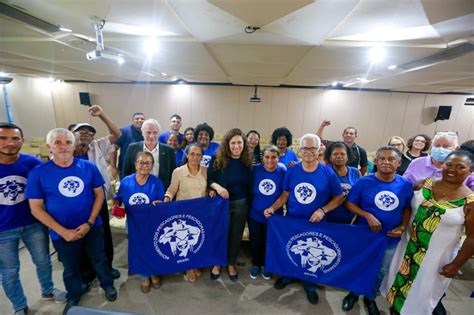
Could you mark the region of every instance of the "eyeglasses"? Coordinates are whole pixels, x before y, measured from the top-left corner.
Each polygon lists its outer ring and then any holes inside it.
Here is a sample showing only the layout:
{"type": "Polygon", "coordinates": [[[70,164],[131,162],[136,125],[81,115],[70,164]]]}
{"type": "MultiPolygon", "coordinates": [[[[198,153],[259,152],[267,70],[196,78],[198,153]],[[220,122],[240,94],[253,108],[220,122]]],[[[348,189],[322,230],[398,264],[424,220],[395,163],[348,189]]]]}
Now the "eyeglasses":
{"type": "Polygon", "coordinates": [[[141,166],[144,166],[149,167],[153,164],[152,163],[151,161],[146,161],[138,160],[136,163],[141,166]]]}
{"type": "Polygon", "coordinates": [[[94,136],[95,134],[94,132],[90,131],[80,131],[78,132],[81,136],[82,135],[94,136]]]}
{"type": "Polygon", "coordinates": [[[318,151],[319,148],[315,147],[301,147],[300,150],[307,152],[313,152],[313,153],[317,151],[318,151]]]}
{"type": "Polygon", "coordinates": [[[190,156],[195,157],[202,157],[202,154],[201,153],[197,153],[192,152],[188,153],[190,156]]]}

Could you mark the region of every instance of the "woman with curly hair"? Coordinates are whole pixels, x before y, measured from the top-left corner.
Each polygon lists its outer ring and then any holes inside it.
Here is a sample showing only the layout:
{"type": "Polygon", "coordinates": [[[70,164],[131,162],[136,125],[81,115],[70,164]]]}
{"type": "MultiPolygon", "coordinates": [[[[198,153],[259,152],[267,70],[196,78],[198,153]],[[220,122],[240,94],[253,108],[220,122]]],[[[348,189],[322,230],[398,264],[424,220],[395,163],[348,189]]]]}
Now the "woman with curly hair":
{"type": "Polygon", "coordinates": [[[184,132],[184,138],[180,146],[182,150],[185,150],[187,146],[193,143],[195,143],[194,130],[194,128],[192,127],[187,127],[184,132]]]}
{"type": "Polygon", "coordinates": [[[203,156],[201,162],[201,166],[209,168],[211,158],[212,158],[219,147],[219,144],[212,141],[214,137],[214,132],[213,128],[206,123],[204,123],[196,126],[194,130],[194,141],[198,143],[202,146],[203,150],[203,156]]]}
{"type": "MultiPolygon", "coordinates": [[[[228,131],[225,135],[222,141],[215,157],[212,157],[208,171],[208,185],[212,189],[216,191],[219,196],[226,199],[230,199],[229,220],[228,255],[228,274],[231,281],[236,282],[238,277],[236,263],[242,236],[247,219],[249,210],[249,199],[251,192],[251,181],[252,183],[251,170],[252,160],[248,150],[248,146],[246,136],[240,129],[235,128],[228,131]]],[[[210,276],[212,280],[219,279],[221,266],[213,266],[210,276]]]]}
{"type": "Polygon", "coordinates": [[[431,143],[431,139],[432,138],[427,135],[423,134],[418,134],[408,139],[407,143],[407,147],[408,149],[406,153],[406,156],[411,160],[428,155],[427,151],[430,149],[431,143]]]}
{"type": "Polygon", "coordinates": [[[255,130],[250,130],[247,134],[246,136],[250,155],[252,156],[252,161],[253,165],[256,165],[261,163],[261,159],[260,138],[260,134],[255,130]]]}
{"type": "Polygon", "coordinates": [[[271,144],[276,145],[279,150],[280,154],[279,161],[286,166],[291,166],[298,162],[298,158],[295,152],[288,148],[292,145],[292,135],[289,129],[285,127],[281,127],[274,130],[271,137],[271,144]]]}

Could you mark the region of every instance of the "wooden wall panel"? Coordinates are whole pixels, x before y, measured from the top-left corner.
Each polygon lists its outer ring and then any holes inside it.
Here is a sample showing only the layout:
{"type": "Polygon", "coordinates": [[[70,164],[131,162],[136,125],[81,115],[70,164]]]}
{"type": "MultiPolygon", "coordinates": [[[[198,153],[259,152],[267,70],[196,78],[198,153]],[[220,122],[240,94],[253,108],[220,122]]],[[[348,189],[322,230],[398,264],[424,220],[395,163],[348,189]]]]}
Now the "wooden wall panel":
{"type": "Polygon", "coordinates": [[[210,86],[207,89],[207,123],[217,130],[222,130],[225,128],[222,126],[223,106],[223,102],[222,104],[223,96],[223,91],[222,87],[210,86]]]}
{"type": "Polygon", "coordinates": [[[270,123],[273,128],[274,129],[279,127],[286,126],[287,120],[288,110],[290,113],[293,108],[293,105],[288,103],[289,95],[289,89],[272,89],[272,102],[270,119],[270,123]]]}
{"type": "Polygon", "coordinates": [[[422,94],[408,94],[407,105],[406,103],[406,108],[403,119],[401,135],[404,139],[408,140],[412,136],[420,133],[419,129],[419,125],[420,119],[425,101],[426,95],[422,94]]]}
{"type": "Polygon", "coordinates": [[[302,130],[301,135],[308,133],[315,133],[319,127],[320,123],[324,119],[321,115],[323,99],[323,93],[319,90],[307,89],[305,93],[304,114],[303,112],[302,130]]]}
{"type": "Polygon", "coordinates": [[[385,128],[383,132],[383,138],[388,140],[391,136],[401,136],[401,128],[403,124],[404,112],[405,114],[407,100],[408,96],[406,94],[398,93],[390,93],[390,99],[388,109],[389,109],[387,115],[385,128]]]}
{"type": "Polygon", "coordinates": [[[254,116],[255,118],[255,106],[260,103],[253,103],[249,102],[249,98],[253,96],[254,92],[254,87],[239,87],[238,108],[238,116],[236,120],[232,126],[228,126],[231,128],[238,128],[242,129],[245,134],[250,130],[254,129],[255,123],[254,116]]]}
{"type": "Polygon", "coordinates": [[[262,142],[269,143],[271,139],[271,134],[275,128],[272,128],[269,117],[271,117],[271,113],[272,109],[271,105],[272,103],[272,88],[258,88],[258,94],[262,101],[261,103],[256,103],[255,106],[254,129],[258,131],[261,136],[262,142]]]}
{"type": "Polygon", "coordinates": [[[289,89],[289,98],[287,114],[287,121],[286,125],[289,130],[295,135],[302,135],[303,125],[303,117],[305,109],[305,89],[289,89]]]}

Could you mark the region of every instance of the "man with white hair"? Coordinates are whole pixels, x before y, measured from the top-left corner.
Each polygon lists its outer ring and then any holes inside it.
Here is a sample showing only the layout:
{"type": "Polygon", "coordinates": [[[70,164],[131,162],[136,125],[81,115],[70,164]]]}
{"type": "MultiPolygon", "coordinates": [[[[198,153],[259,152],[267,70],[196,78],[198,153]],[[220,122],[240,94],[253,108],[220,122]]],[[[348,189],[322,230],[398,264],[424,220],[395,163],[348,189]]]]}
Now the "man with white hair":
{"type": "MultiPolygon", "coordinates": [[[[275,210],[280,208],[287,202],[287,216],[309,219],[310,222],[318,222],[324,219],[327,213],[335,209],[342,203],[344,198],[342,189],[338,179],[334,173],[327,167],[319,162],[318,158],[321,141],[317,135],[313,134],[305,134],[300,140],[299,149],[302,157],[301,162],[297,163],[294,167],[289,167],[284,180],[284,191],[273,205],[265,210],[264,214],[267,218],[273,214],[275,210]]],[[[306,292],[308,301],[312,304],[317,304],[319,299],[316,289],[316,284],[304,281],[303,285],[306,292]]],[[[274,286],[277,290],[281,290],[289,284],[293,282],[293,279],[286,277],[281,277],[275,282],[274,286]]]]}
{"type": "Polygon", "coordinates": [[[145,141],[136,142],[129,145],[124,159],[123,168],[123,176],[125,177],[136,172],[135,163],[136,154],[142,151],[149,152],[153,155],[155,163],[153,164],[152,174],[158,177],[162,180],[165,189],[170,185],[172,173],[176,166],[175,152],[170,146],[158,142],[159,133],[161,128],[157,120],[153,119],[148,119],[144,121],[141,130],[145,141]]]}
{"type": "Polygon", "coordinates": [[[117,292],[113,284],[113,280],[104,250],[104,233],[101,227],[102,223],[99,213],[104,200],[103,179],[95,165],[89,161],[74,158],[75,138],[72,132],[62,128],[58,128],[50,131],[47,136],[47,146],[52,153],[53,159],[33,169],[29,175],[26,193],[33,216],[50,228],[50,234],[53,244],[64,267],[63,278],[67,294],[67,304],[64,310],[64,315],[73,306],[78,304],[82,294],[80,261],[84,251],[88,255],[94,267],[101,286],[105,291],[106,300],[113,301],[117,299],[117,292]]]}
{"type": "MultiPolygon", "coordinates": [[[[458,134],[454,131],[441,131],[435,133],[432,143],[432,147],[428,156],[418,158],[413,160],[409,165],[403,176],[409,180],[414,185],[424,180],[429,177],[441,178],[442,166],[447,156],[459,146],[458,141],[458,134]]],[[[466,185],[472,190],[474,190],[474,174],[471,174],[466,181],[466,185]]]]}

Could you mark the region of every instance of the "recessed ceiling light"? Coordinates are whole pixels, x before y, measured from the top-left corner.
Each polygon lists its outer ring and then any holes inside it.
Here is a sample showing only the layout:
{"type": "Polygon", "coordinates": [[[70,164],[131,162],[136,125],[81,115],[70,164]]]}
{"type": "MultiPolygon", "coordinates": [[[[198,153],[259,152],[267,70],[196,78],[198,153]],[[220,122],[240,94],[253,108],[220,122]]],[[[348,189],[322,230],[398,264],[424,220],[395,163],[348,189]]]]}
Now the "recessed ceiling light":
{"type": "Polygon", "coordinates": [[[157,39],[158,38],[152,37],[145,39],[144,44],[144,49],[147,55],[152,55],[156,53],[158,51],[159,47],[159,43],[157,39]]]}
{"type": "Polygon", "coordinates": [[[117,59],[117,63],[119,64],[123,64],[125,61],[125,59],[121,56],[120,55],[117,59]]]}
{"type": "Polygon", "coordinates": [[[397,65],[391,65],[386,68],[389,70],[393,70],[397,68],[397,65]]]}
{"type": "Polygon", "coordinates": [[[161,72],[160,75],[166,77],[169,75],[163,72],[161,72]]]}
{"type": "Polygon", "coordinates": [[[68,28],[66,28],[62,26],[60,26],[59,29],[60,31],[67,32],[72,32],[72,30],[68,28]]]}
{"type": "Polygon", "coordinates": [[[367,79],[362,77],[358,77],[357,80],[358,80],[362,83],[367,83],[371,81],[367,79]]]}
{"type": "Polygon", "coordinates": [[[334,87],[337,87],[339,83],[337,81],[333,81],[331,85],[334,87]]]}
{"type": "Polygon", "coordinates": [[[384,60],[385,56],[385,51],[383,47],[377,46],[376,47],[372,47],[369,54],[371,62],[374,63],[378,63],[384,60]]]}
{"type": "Polygon", "coordinates": [[[50,82],[55,82],[56,81],[54,77],[49,77],[47,80],[50,82]]]}
{"type": "Polygon", "coordinates": [[[150,76],[153,77],[155,76],[153,73],[144,71],[142,72],[145,73],[145,74],[150,76]]]}
{"type": "Polygon", "coordinates": [[[0,72],[0,77],[4,77],[8,76],[8,73],[2,72],[0,72]]]}

